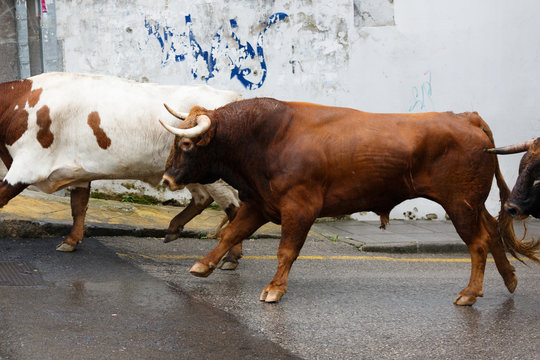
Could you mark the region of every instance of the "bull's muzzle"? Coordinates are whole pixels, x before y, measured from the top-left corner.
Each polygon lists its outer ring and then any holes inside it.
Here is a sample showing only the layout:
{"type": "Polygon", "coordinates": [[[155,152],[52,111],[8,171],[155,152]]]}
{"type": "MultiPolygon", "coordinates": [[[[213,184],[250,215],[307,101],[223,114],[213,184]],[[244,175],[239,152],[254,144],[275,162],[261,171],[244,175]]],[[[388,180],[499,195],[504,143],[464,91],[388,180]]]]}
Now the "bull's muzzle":
{"type": "Polygon", "coordinates": [[[164,174],[162,178],[162,184],[167,187],[172,191],[180,190],[184,188],[184,185],[180,185],[176,184],[175,179],[168,175],[169,174],[164,174]]]}
{"type": "Polygon", "coordinates": [[[514,203],[510,202],[507,201],[504,205],[504,211],[509,215],[514,218],[520,219],[525,217],[527,216],[523,214],[523,212],[522,208],[518,205],[514,203]]]}

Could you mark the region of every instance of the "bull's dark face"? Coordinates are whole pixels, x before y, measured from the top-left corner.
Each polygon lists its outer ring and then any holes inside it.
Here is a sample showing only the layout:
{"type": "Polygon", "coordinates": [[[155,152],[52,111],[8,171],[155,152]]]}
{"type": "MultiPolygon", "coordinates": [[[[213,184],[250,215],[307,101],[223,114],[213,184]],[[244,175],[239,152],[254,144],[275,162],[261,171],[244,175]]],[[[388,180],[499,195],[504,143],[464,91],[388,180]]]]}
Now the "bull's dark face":
{"type": "Polygon", "coordinates": [[[192,183],[208,184],[218,180],[218,177],[212,175],[210,171],[211,163],[213,159],[211,142],[215,132],[215,128],[211,126],[211,121],[209,117],[205,115],[200,116],[191,113],[178,129],[169,127],[165,125],[166,129],[176,135],[166,164],[166,168],[163,177],[163,184],[167,186],[172,190],[177,190],[182,188],[186,185],[192,183]]]}
{"type": "Polygon", "coordinates": [[[186,185],[192,183],[199,183],[204,184],[216,181],[218,179],[213,179],[209,176],[208,167],[209,162],[208,153],[208,149],[204,146],[198,146],[193,140],[197,139],[181,138],[177,136],[174,141],[166,164],[166,169],[163,178],[163,184],[173,190],[177,190],[182,188],[186,185]]]}
{"type": "Polygon", "coordinates": [[[525,217],[531,215],[540,219],[540,141],[538,138],[522,158],[519,169],[519,175],[511,194],[504,207],[506,212],[515,217],[525,217]]]}

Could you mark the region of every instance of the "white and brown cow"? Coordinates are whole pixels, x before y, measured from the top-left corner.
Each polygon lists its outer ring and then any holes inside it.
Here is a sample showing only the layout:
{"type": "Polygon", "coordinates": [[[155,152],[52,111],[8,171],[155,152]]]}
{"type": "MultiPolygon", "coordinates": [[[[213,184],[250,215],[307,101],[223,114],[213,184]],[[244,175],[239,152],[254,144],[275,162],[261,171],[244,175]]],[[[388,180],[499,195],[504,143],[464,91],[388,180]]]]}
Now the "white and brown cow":
{"type": "MultiPolygon", "coordinates": [[[[71,186],[71,204],[74,223],[70,234],[57,249],[61,251],[73,251],[83,238],[84,222],[90,191],[90,181],[100,179],[138,179],[155,186],[160,182],[173,137],[162,129],[157,120],[166,118],[170,126],[178,126],[181,122],[168,115],[163,103],[167,103],[177,111],[188,111],[196,105],[214,108],[241,98],[237,92],[218,90],[205,85],[189,86],[175,86],[140,83],[114,77],[69,73],[48,73],[21,80],[0,84],[0,157],[9,170],[0,186],[0,208],[31,184],[48,194],[71,186]]],[[[237,192],[222,181],[207,185],[192,184],[187,186],[192,194],[192,201],[185,210],[171,221],[166,241],[175,240],[185,224],[214,200],[233,217],[238,204],[237,192]]]]}

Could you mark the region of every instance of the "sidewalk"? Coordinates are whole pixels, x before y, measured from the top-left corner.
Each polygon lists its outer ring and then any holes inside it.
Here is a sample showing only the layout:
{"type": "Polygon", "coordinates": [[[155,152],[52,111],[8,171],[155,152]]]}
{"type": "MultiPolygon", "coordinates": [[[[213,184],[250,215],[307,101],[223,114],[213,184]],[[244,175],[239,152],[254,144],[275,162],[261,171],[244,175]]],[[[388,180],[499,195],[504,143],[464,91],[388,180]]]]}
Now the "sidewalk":
{"type": "MultiPolygon", "coordinates": [[[[467,248],[449,221],[423,220],[406,221],[402,220],[391,220],[385,231],[379,228],[379,222],[350,220],[330,221],[321,220],[314,224],[308,236],[312,238],[324,239],[349,243],[362,251],[377,252],[406,253],[433,252],[437,253],[454,252],[467,252],[467,248]]],[[[67,236],[72,224],[70,198],[27,190],[13,199],[0,212],[0,237],[30,238],[67,236]]],[[[170,220],[184,208],[168,206],[142,205],[108,200],[90,199],[86,220],[86,236],[114,236],[163,237],[170,220]]],[[[186,225],[181,236],[201,238],[215,229],[225,215],[223,211],[207,209],[186,225]]],[[[280,238],[280,226],[269,223],[259,229],[253,237],[263,237],[280,238]]],[[[529,219],[527,223],[528,229],[528,239],[540,233],[540,220],[529,219]]],[[[519,237],[523,234],[523,228],[519,221],[514,226],[519,237]]]]}

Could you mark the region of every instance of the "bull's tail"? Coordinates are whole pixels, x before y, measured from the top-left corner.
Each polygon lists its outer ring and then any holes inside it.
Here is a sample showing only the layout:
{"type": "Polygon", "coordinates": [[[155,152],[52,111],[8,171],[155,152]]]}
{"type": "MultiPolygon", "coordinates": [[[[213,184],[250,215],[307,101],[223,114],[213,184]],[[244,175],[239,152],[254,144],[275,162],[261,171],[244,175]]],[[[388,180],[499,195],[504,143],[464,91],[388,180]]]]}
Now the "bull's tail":
{"type": "MultiPolygon", "coordinates": [[[[522,241],[517,238],[514,231],[513,220],[504,210],[504,205],[510,194],[510,190],[505,181],[500,170],[498,159],[496,159],[496,167],[495,176],[497,185],[499,189],[499,193],[501,204],[501,208],[498,217],[498,225],[499,239],[503,244],[505,249],[517,259],[523,261],[519,258],[518,254],[526,257],[539,264],[540,264],[540,260],[537,256],[540,246],[540,240],[522,241]]],[[[493,136],[487,124],[482,128],[491,141],[493,147],[495,147],[493,136]]]]}

